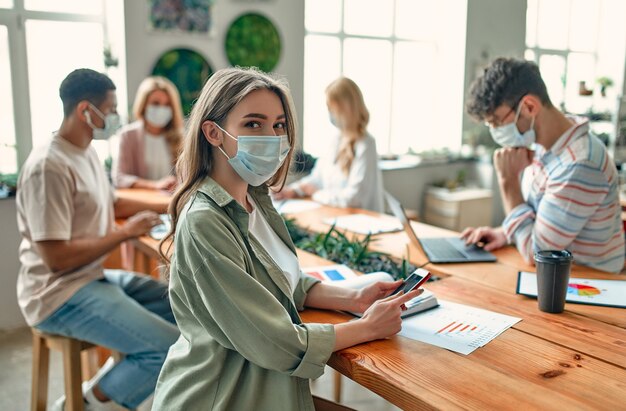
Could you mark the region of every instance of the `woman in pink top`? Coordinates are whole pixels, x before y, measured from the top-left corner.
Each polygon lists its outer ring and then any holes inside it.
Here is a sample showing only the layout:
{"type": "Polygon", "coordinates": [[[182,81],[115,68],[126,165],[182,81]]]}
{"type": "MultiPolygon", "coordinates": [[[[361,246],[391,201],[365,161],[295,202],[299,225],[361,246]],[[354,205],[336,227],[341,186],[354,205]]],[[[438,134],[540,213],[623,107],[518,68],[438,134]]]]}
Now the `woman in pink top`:
{"type": "Polygon", "coordinates": [[[133,115],[136,121],[123,128],[120,133],[119,156],[113,167],[113,180],[116,187],[125,188],[144,188],[166,190],[171,190],[176,184],[176,179],[173,174],[182,138],[183,126],[183,116],[179,93],[174,84],[164,77],[154,76],[144,79],[138,89],[133,108],[133,115]]]}

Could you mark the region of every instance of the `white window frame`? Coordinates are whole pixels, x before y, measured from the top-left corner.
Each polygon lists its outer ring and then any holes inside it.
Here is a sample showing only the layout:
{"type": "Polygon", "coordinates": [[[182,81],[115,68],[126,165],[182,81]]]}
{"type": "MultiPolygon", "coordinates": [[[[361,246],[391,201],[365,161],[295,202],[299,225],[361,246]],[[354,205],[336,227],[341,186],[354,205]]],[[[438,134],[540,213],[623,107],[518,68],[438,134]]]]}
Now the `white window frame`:
{"type": "MultiPolygon", "coordinates": [[[[546,55],[557,55],[563,57],[565,63],[564,68],[564,75],[567,76],[569,61],[569,55],[573,53],[589,55],[593,57],[594,67],[597,67],[598,61],[598,38],[596,38],[596,43],[593,51],[571,49],[569,43],[566,48],[561,49],[543,48],[538,46],[538,34],[539,12],[535,13],[534,30],[534,45],[532,46],[525,45],[527,51],[533,52],[535,63],[539,64],[541,56],[546,55]]],[[[571,16],[572,10],[571,6],[567,17],[569,19],[567,38],[569,39],[572,28],[571,23],[571,16]]],[[[566,109],[568,109],[566,102],[566,84],[562,84],[562,92],[564,97],[562,102],[566,109]]],[[[598,13],[597,17],[601,24],[601,13],[598,13]]],[[[538,0],[539,3],[546,0],[538,0]]],[[[596,27],[600,27],[599,23],[596,27]]],[[[566,82],[570,80],[566,78],[566,82]]],[[[591,84],[591,88],[595,85],[591,84]]]]}
{"type": "Polygon", "coordinates": [[[107,22],[105,16],[106,0],[102,1],[103,8],[99,15],[65,13],[27,10],[24,6],[24,0],[14,0],[13,8],[5,9],[0,7],[0,25],[6,26],[8,32],[10,68],[12,85],[15,129],[15,139],[18,170],[22,167],[32,148],[32,137],[28,67],[25,20],[40,20],[64,22],[85,22],[102,24],[104,40],[108,39],[107,30],[107,22]]]}
{"type": "MultiPolygon", "coordinates": [[[[339,43],[340,58],[339,65],[340,71],[339,75],[345,75],[344,70],[344,40],[349,39],[380,40],[391,42],[391,51],[390,72],[392,73],[389,91],[390,106],[389,107],[390,118],[391,120],[394,107],[393,91],[395,84],[395,76],[392,75],[395,71],[395,55],[397,43],[406,42],[431,45],[438,50],[438,45],[436,41],[433,41],[399,37],[395,35],[395,29],[390,36],[374,36],[355,34],[347,34],[344,30],[344,16],[345,0],[341,0],[340,23],[340,27],[338,33],[333,33],[310,30],[305,27],[305,38],[308,36],[317,36],[338,39],[339,43]]],[[[389,138],[385,147],[378,146],[378,153],[391,153],[393,130],[393,121],[390,121],[388,127],[387,134],[389,138]]],[[[397,9],[395,0],[388,0],[393,2],[392,24],[392,28],[395,28],[396,13],[397,9]]],[[[396,154],[406,154],[404,153],[393,153],[396,154]]],[[[315,1],[313,0],[304,0],[307,1],[315,1]]],[[[460,148],[461,142],[458,143],[460,148]]],[[[308,120],[304,119],[305,123],[308,120]]]]}

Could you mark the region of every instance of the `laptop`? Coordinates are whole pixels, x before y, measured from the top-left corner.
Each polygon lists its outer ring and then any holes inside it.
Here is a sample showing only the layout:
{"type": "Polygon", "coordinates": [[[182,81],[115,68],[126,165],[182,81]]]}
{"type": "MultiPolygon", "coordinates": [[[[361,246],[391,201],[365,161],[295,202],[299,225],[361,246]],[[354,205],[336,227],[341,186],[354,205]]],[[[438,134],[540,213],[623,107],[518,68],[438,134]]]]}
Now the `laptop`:
{"type": "Polygon", "coordinates": [[[419,238],[413,229],[402,205],[397,199],[388,193],[385,193],[386,200],[394,216],[399,219],[402,224],[405,231],[414,245],[422,249],[431,263],[453,263],[476,262],[494,262],[497,260],[495,255],[475,245],[466,245],[463,239],[455,237],[419,238]]]}

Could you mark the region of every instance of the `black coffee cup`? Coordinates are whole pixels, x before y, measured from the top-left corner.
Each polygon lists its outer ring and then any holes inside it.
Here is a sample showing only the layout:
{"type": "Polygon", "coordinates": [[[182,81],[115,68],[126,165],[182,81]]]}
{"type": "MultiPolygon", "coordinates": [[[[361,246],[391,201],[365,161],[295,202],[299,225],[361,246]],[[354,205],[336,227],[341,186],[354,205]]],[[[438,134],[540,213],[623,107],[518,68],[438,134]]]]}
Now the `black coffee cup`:
{"type": "Polygon", "coordinates": [[[569,282],[572,254],[566,250],[545,250],[535,252],[534,256],[537,270],[537,292],[539,309],[544,312],[553,313],[559,313],[563,312],[569,282]]]}

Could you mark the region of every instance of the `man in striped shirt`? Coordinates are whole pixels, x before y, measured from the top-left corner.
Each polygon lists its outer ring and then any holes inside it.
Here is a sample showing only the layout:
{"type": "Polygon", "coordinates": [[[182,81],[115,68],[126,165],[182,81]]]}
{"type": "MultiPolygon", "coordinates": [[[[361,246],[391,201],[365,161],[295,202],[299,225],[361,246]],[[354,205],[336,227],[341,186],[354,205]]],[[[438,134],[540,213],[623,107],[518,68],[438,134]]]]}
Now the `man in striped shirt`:
{"type": "Polygon", "coordinates": [[[589,131],[588,120],[578,117],[566,116],[552,105],[536,63],[515,59],[499,58],[494,61],[472,85],[467,109],[470,116],[486,122],[495,141],[503,147],[494,152],[494,164],[505,210],[506,217],[501,227],[468,228],[461,235],[469,243],[483,243],[486,250],[493,250],[513,242],[526,261],[532,264],[534,251],[547,249],[570,250],[576,263],[611,272],[619,272],[624,266],[624,237],[619,200],[617,170],[602,142],[589,131]]]}

